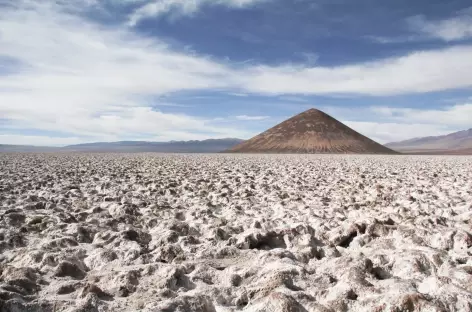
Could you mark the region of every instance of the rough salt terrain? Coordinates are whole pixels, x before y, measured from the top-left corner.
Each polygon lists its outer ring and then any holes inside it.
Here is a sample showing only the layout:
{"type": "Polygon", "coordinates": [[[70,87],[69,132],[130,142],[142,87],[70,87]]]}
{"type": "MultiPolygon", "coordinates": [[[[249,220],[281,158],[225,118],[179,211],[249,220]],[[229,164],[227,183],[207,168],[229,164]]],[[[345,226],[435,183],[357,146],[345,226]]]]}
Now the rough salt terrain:
{"type": "Polygon", "coordinates": [[[402,156],[314,156],[114,154],[0,154],[0,311],[201,311],[282,311],[291,312],[320,311],[472,311],[472,157],[402,156]]]}

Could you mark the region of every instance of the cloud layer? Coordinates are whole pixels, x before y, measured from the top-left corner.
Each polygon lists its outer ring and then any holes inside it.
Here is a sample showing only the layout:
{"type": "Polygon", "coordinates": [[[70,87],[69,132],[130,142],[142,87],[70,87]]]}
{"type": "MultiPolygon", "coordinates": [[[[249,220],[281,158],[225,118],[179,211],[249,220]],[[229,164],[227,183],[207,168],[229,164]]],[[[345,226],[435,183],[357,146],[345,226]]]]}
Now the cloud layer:
{"type": "Polygon", "coordinates": [[[134,26],[142,20],[153,17],[157,17],[166,14],[172,13],[174,16],[189,15],[193,14],[199,11],[201,7],[206,5],[210,6],[211,5],[226,6],[232,8],[242,8],[250,6],[257,2],[266,1],[264,0],[153,0],[146,3],[133,12],[129,18],[128,25],[134,26]]]}
{"type": "Polygon", "coordinates": [[[465,45],[438,50],[414,52],[401,57],[396,57],[365,63],[350,65],[330,67],[316,67],[282,66],[275,67],[259,66],[248,68],[238,73],[237,78],[244,77],[244,81],[237,80],[237,85],[246,91],[267,94],[356,94],[380,96],[429,92],[472,87],[472,57],[472,46],[465,45]]]}
{"type": "Polygon", "coordinates": [[[11,8],[0,11],[0,58],[14,60],[16,71],[0,74],[0,115],[9,121],[13,129],[37,129],[50,131],[65,132],[64,136],[75,135],[86,137],[86,141],[95,140],[144,137],[157,140],[178,139],[194,139],[210,137],[247,136],[246,132],[222,127],[215,128],[206,120],[189,116],[164,113],[152,108],[161,105],[152,97],[172,92],[195,89],[218,88],[227,70],[224,66],[201,57],[195,57],[170,51],[164,43],[139,37],[123,29],[108,29],[85,21],[77,16],[63,13],[64,7],[53,3],[25,2],[12,2],[11,8]]]}
{"type": "Polygon", "coordinates": [[[447,19],[436,21],[429,20],[422,16],[417,16],[409,19],[409,23],[412,29],[433,38],[441,39],[447,41],[452,41],[466,39],[472,37],[472,8],[461,12],[456,16],[447,19]]]}
{"type": "Polygon", "coordinates": [[[456,105],[448,106],[441,109],[426,109],[404,108],[384,106],[374,106],[363,109],[355,110],[350,109],[346,110],[332,110],[349,126],[381,143],[386,143],[410,139],[414,137],[419,137],[443,135],[462,130],[467,129],[472,127],[472,102],[464,102],[466,103],[456,105]],[[350,119],[361,119],[363,115],[379,121],[350,121],[350,119]]]}
{"type": "MultiPolygon", "coordinates": [[[[384,96],[468,88],[472,87],[472,45],[464,45],[437,50],[413,52],[399,57],[393,57],[371,62],[328,67],[322,67],[315,64],[270,66],[262,64],[238,65],[200,55],[176,51],[157,38],[144,37],[125,25],[109,28],[86,20],[77,13],[83,8],[83,3],[76,1],[50,1],[12,0],[0,12],[0,66],[0,107],[0,114],[8,123],[9,131],[32,129],[55,132],[75,143],[79,141],[130,139],[166,140],[171,139],[195,139],[213,137],[249,137],[253,132],[215,123],[210,119],[179,114],[162,112],[159,105],[170,103],[160,103],[159,96],[185,91],[216,91],[248,95],[351,95],[384,96]]],[[[152,1],[158,7],[173,8],[190,13],[204,5],[210,5],[209,1],[173,1],[152,1]]],[[[247,6],[256,1],[213,1],[210,3],[237,8],[247,6]]],[[[407,115],[413,112],[393,110],[375,112],[384,115],[391,113],[391,122],[424,122],[420,120],[401,121],[396,119],[399,114],[407,115]]],[[[236,119],[250,121],[263,120],[266,116],[239,115],[236,119]]],[[[379,132],[363,124],[356,124],[370,133],[379,132]]],[[[469,111],[460,111],[462,116],[469,111]]],[[[91,0],[89,5],[97,4],[91,0]]]]}

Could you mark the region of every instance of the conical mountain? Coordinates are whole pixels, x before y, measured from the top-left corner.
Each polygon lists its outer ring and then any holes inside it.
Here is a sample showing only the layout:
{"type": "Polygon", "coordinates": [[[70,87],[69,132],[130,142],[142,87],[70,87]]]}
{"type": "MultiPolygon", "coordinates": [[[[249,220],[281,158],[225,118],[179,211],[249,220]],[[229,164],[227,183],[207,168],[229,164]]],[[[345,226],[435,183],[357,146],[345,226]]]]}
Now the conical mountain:
{"type": "Polygon", "coordinates": [[[340,153],[371,154],[397,154],[394,151],[366,137],[350,128],[322,111],[315,109],[310,109],[287,120],[264,132],[228,150],[227,152],[234,153],[340,153]]]}

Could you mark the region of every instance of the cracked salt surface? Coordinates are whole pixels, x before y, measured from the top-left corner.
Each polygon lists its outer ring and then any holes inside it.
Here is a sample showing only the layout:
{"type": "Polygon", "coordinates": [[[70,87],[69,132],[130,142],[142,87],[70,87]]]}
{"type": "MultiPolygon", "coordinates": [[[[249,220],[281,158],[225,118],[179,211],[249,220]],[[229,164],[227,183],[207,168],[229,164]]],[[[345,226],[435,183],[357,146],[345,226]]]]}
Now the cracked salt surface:
{"type": "Polygon", "coordinates": [[[0,154],[0,311],[291,311],[472,311],[472,157],[263,155],[75,154],[0,154]]]}

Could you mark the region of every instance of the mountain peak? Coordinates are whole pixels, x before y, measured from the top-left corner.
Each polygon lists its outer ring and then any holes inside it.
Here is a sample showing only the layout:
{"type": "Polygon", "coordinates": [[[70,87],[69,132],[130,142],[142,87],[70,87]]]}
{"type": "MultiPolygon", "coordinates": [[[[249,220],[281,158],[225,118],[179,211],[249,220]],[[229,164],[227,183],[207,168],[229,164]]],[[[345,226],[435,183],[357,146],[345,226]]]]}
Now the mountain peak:
{"type": "Polygon", "coordinates": [[[319,113],[323,113],[323,112],[315,108],[311,108],[302,113],[310,113],[308,112],[315,113],[313,112],[319,113]]]}
{"type": "Polygon", "coordinates": [[[381,145],[358,133],[335,119],[329,115],[315,108],[310,109],[292,117],[268,130],[247,141],[240,144],[228,151],[230,152],[253,153],[373,153],[390,154],[395,152],[381,145]]]}
{"type": "Polygon", "coordinates": [[[322,111],[315,108],[311,108],[307,110],[293,117],[295,117],[301,115],[309,115],[316,116],[314,115],[323,116],[328,116],[327,114],[322,111]]]}

